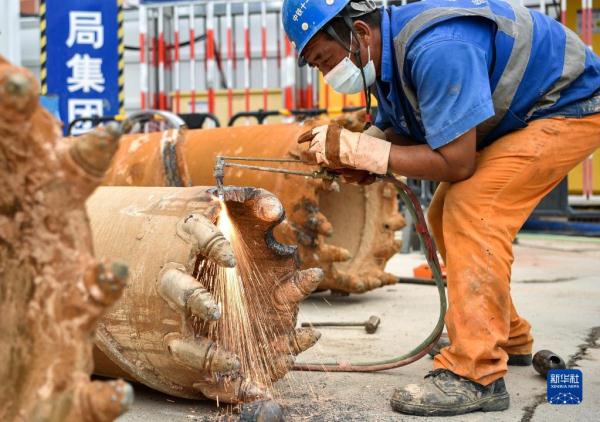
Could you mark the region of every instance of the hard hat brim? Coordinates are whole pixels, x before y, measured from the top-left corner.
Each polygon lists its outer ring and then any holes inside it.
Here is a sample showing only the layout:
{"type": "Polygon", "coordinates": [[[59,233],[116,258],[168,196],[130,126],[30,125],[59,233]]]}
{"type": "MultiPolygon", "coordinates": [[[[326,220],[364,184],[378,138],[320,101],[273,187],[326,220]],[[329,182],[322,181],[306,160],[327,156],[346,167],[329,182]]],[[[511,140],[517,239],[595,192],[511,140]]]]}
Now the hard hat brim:
{"type": "Polygon", "coordinates": [[[308,43],[325,25],[346,7],[350,0],[336,0],[326,4],[324,3],[313,11],[303,13],[301,19],[294,19],[295,23],[293,28],[286,24],[286,20],[292,21],[292,15],[291,11],[284,12],[282,17],[285,31],[292,44],[298,53],[298,58],[297,63],[299,67],[303,67],[307,63],[303,56],[303,50],[308,43]],[[305,24],[306,28],[299,29],[301,24],[305,24]]]}

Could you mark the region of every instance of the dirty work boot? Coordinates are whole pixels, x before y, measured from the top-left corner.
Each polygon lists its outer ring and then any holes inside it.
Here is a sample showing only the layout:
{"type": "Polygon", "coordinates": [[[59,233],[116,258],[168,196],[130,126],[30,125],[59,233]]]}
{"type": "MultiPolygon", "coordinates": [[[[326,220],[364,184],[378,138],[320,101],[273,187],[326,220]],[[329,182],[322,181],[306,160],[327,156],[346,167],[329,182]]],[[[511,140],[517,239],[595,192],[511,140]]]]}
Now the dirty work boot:
{"type": "MultiPolygon", "coordinates": [[[[532,354],[518,355],[513,355],[509,354],[509,356],[507,364],[513,366],[528,366],[532,365],[532,354]]],[[[434,347],[427,352],[432,359],[435,355],[439,354],[442,348],[450,346],[450,341],[447,333],[443,333],[434,347]]]]}
{"type": "Polygon", "coordinates": [[[509,408],[509,396],[503,378],[497,380],[488,385],[484,386],[457,375],[446,369],[437,369],[430,372],[421,384],[411,384],[395,390],[391,400],[391,405],[394,410],[401,413],[420,416],[452,416],[477,411],[501,411],[509,408]]]}

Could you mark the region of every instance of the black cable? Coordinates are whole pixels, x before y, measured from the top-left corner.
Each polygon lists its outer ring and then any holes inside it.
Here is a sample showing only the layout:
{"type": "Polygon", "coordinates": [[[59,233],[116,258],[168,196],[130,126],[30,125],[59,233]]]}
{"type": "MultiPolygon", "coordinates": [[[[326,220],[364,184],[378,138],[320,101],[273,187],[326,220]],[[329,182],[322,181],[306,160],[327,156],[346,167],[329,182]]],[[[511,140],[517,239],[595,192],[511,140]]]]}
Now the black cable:
{"type": "Polygon", "coordinates": [[[554,8],[556,15],[556,20],[560,21],[562,12],[562,8],[560,2],[557,0],[552,0],[552,2],[549,6],[553,8],[554,8]]]}
{"type": "MultiPolygon", "coordinates": [[[[215,40],[214,46],[215,48],[215,56],[219,73],[220,78],[221,88],[223,88],[227,86],[226,76],[222,67],[221,57],[220,52],[218,45],[215,40]]],[[[202,34],[194,38],[194,43],[206,40],[206,34],[202,34]]],[[[129,46],[125,45],[125,50],[130,51],[139,51],[140,47],[133,46],[129,46]]],[[[179,47],[186,47],[190,45],[192,41],[188,40],[189,41],[184,41],[179,43],[179,47]]]]}
{"type": "MultiPolygon", "coordinates": [[[[202,34],[194,38],[194,42],[204,41],[206,38],[206,34],[202,34]]],[[[132,51],[139,51],[140,47],[135,46],[131,46],[125,45],[125,50],[132,51]]],[[[180,42],[180,47],[185,47],[190,45],[191,43],[189,39],[188,41],[180,42]]]]}

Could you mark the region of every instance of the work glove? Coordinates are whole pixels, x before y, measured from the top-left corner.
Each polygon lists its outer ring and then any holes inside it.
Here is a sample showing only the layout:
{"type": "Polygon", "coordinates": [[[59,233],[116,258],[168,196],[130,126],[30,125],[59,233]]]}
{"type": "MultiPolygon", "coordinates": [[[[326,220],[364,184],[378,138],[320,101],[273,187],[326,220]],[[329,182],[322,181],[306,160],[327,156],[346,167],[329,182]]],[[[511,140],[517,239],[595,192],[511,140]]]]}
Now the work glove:
{"type": "MultiPolygon", "coordinates": [[[[376,181],[376,176],[368,171],[362,170],[340,169],[342,170],[337,170],[342,177],[345,183],[364,185],[370,185],[376,181]]],[[[386,136],[384,132],[376,126],[372,125],[362,133],[385,141],[386,140],[386,136]]],[[[358,120],[364,120],[363,118],[358,120]]]]}
{"type": "Polygon", "coordinates": [[[367,129],[363,131],[363,133],[368,135],[385,141],[386,140],[386,136],[385,132],[381,130],[381,129],[374,125],[370,125],[367,129]]]}
{"type": "Polygon", "coordinates": [[[300,136],[298,140],[298,144],[309,143],[309,148],[300,153],[300,158],[307,163],[318,165],[332,169],[350,168],[356,170],[364,170],[376,174],[387,174],[391,143],[365,133],[352,132],[342,128],[336,124],[330,124],[316,127],[300,136]]]}
{"type": "Polygon", "coordinates": [[[335,172],[340,175],[345,183],[363,185],[369,185],[373,183],[377,180],[374,174],[364,170],[344,169],[337,169],[335,172]]]}

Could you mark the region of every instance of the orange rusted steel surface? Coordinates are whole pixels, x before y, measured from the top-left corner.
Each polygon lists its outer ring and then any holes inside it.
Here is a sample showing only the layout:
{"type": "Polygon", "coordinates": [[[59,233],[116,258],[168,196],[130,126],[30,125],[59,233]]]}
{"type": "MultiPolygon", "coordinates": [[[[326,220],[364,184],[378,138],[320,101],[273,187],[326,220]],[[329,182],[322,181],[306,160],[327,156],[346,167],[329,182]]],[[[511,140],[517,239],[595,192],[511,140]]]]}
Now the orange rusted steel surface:
{"type": "Polygon", "coordinates": [[[311,329],[295,329],[298,303],[318,286],[323,274],[320,269],[298,270],[295,247],[282,244],[273,238],[272,232],[284,219],[283,206],[272,194],[262,189],[228,187],[225,192],[225,202],[231,222],[236,228],[239,238],[231,244],[215,224],[223,217],[222,207],[214,194],[214,187],[102,187],[86,202],[94,235],[94,248],[99,255],[115,256],[129,263],[132,276],[122,298],[100,322],[97,332],[96,373],[109,376],[125,376],[168,394],[188,398],[209,398],[224,402],[236,403],[268,398],[271,383],[286,374],[293,364],[294,356],[316,343],[320,335],[311,329]],[[231,284],[219,284],[224,271],[239,271],[240,279],[231,284]],[[238,287],[244,292],[234,301],[238,287]]]}
{"type": "MultiPolygon", "coordinates": [[[[225,183],[230,185],[262,187],[277,196],[286,210],[288,221],[277,228],[276,236],[284,242],[298,244],[302,268],[321,267],[326,273],[319,288],[349,293],[361,293],[396,281],[395,277],[383,272],[386,261],[401,248],[393,233],[404,226],[404,220],[398,211],[397,196],[392,185],[380,183],[368,186],[362,186],[338,183],[333,186],[326,182],[302,177],[230,168],[225,170],[225,183]]],[[[178,180],[184,185],[214,185],[213,169],[217,156],[293,157],[297,155],[296,140],[301,133],[325,121],[321,120],[300,124],[243,126],[202,130],[169,130],[164,132],[125,136],[104,183],[110,185],[141,186],[166,186],[178,180]]],[[[342,118],[343,124],[357,130],[360,125],[356,118],[342,118]]],[[[306,166],[290,163],[287,168],[307,170],[306,166]]]]}
{"type": "Polygon", "coordinates": [[[0,334],[0,421],[111,421],[129,407],[133,398],[133,391],[130,385],[121,380],[107,382],[91,381],[93,334],[97,320],[120,296],[127,277],[127,267],[117,262],[97,261],[93,254],[91,233],[84,206],[85,200],[99,184],[117,146],[119,134],[114,128],[96,131],[71,141],[61,140],[59,123],[38,104],[39,91],[34,77],[24,69],[12,66],[0,56],[0,313],[2,317],[0,334]]]}

